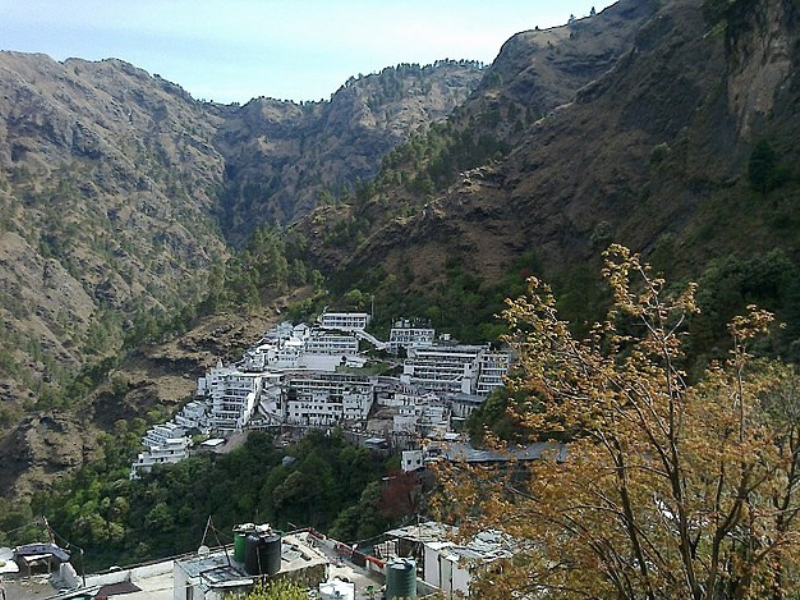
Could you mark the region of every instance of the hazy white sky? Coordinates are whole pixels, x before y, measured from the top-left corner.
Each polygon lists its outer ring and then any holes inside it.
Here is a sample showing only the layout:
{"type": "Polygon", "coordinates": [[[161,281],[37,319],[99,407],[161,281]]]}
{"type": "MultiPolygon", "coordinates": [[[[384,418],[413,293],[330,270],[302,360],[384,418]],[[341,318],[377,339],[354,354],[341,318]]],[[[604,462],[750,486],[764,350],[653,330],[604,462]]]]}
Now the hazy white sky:
{"type": "Polygon", "coordinates": [[[260,95],[299,101],[328,98],[349,76],[368,73],[402,62],[426,64],[438,59],[472,59],[491,63],[503,43],[517,31],[564,24],[572,13],[577,17],[587,16],[592,6],[599,12],[614,0],[169,0],[0,0],[0,49],[44,53],[60,61],[71,56],[88,59],[119,58],[179,84],[197,98],[222,102],[245,101],[260,95]]]}

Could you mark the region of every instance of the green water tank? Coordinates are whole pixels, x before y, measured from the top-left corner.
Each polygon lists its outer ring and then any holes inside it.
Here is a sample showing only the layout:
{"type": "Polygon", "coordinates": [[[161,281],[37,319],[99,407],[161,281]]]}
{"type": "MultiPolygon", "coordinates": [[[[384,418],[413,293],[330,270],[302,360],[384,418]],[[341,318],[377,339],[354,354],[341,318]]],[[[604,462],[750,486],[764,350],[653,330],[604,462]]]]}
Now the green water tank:
{"type": "Polygon", "coordinates": [[[394,600],[400,598],[416,599],[416,566],[414,560],[402,558],[404,559],[396,559],[386,565],[386,600],[394,600]]]}
{"type": "Polygon", "coordinates": [[[250,523],[233,526],[234,540],[234,560],[241,563],[245,563],[246,547],[246,538],[247,534],[255,530],[255,524],[250,523]]]}

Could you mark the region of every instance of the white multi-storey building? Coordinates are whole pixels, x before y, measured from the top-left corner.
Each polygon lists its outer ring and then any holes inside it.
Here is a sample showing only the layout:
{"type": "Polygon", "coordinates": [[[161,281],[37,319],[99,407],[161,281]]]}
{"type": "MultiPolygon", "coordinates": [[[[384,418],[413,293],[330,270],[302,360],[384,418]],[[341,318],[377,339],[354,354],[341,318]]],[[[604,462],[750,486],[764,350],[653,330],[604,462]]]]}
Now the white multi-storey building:
{"type": "Polygon", "coordinates": [[[397,355],[401,348],[409,349],[416,348],[426,348],[432,346],[435,340],[435,329],[428,327],[423,327],[417,326],[411,321],[407,319],[396,321],[390,332],[388,347],[389,351],[397,355]]]}
{"type": "Polygon", "coordinates": [[[207,433],[210,427],[207,411],[207,407],[205,403],[195,401],[187,403],[173,419],[174,423],[186,430],[196,429],[203,433],[207,433]]]}
{"type": "Polygon", "coordinates": [[[505,352],[492,352],[487,350],[480,354],[478,367],[479,371],[476,390],[476,395],[487,396],[495,389],[505,385],[504,379],[507,374],[509,368],[510,358],[509,354],[505,352]]]}
{"type": "Polygon", "coordinates": [[[360,421],[366,418],[373,404],[374,392],[374,381],[359,375],[325,372],[299,372],[287,374],[280,398],[277,402],[276,409],[284,421],[291,424],[314,425],[332,425],[346,421],[360,421]]]}
{"type": "Polygon", "coordinates": [[[139,477],[141,473],[145,473],[151,471],[154,465],[177,463],[189,457],[189,449],[192,443],[188,438],[184,437],[166,439],[162,444],[149,447],[148,451],[139,454],[137,460],[133,463],[131,468],[130,479],[135,479],[139,477]]]}
{"type": "Polygon", "coordinates": [[[359,346],[358,339],[353,335],[334,333],[328,330],[314,330],[306,342],[305,347],[305,353],[322,354],[341,356],[352,356],[358,354],[359,346]]]}
{"type": "Polygon", "coordinates": [[[416,385],[426,390],[469,393],[473,392],[477,376],[477,360],[479,355],[484,348],[480,346],[456,345],[438,345],[427,348],[409,348],[409,356],[405,361],[401,382],[416,385]]]}
{"type": "Polygon", "coordinates": [[[282,341],[295,336],[302,329],[299,329],[290,322],[282,322],[270,328],[263,336],[259,344],[278,344],[282,341]]]}
{"type": "Polygon", "coordinates": [[[450,345],[436,345],[425,348],[412,348],[408,350],[408,357],[405,361],[401,382],[418,386],[424,389],[443,392],[479,395],[485,397],[494,389],[504,385],[504,378],[508,370],[510,359],[508,353],[491,351],[488,346],[450,345]]]}
{"type": "Polygon", "coordinates": [[[211,427],[216,433],[224,435],[243,429],[250,419],[260,399],[262,387],[262,373],[244,372],[232,367],[218,367],[210,371],[207,377],[209,394],[211,399],[210,419],[211,427]]]}
{"type": "Polygon", "coordinates": [[[143,445],[148,448],[164,445],[168,440],[182,438],[186,435],[183,427],[173,422],[167,422],[167,423],[156,425],[149,429],[142,440],[143,445]]]}
{"type": "Polygon", "coordinates": [[[330,312],[325,312],[318,319],[322,328],[327,329],[335,329],[343,331],[363,331],[368,325],[371,318],[368,313],[330,312]]]}
{"type": "Polygon", "coordinates": [[[450,410],[438,400],[431,402],[421,402],[416,404],[399,407],[396,415],[393,416],[393,431],[402,431],[410,433],[417,433],[424,436],[434,433],[443,433],[449,430],[450,410]]]}

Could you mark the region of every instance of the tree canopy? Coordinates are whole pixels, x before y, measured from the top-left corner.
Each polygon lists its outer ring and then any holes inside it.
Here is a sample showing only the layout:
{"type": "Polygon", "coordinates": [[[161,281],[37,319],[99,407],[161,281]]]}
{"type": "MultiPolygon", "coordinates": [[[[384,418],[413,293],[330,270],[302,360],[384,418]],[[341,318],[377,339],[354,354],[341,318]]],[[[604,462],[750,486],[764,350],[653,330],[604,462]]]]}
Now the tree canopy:
{"type": "MultiPolygon", "coordinates": [[[[244,600],[307,600],[309,597],[305,590],[297,584],[289,580],[282,579],[264,582],[257,584],[244,598],[244,600]]],[[[225,595],[225,600],[236,600],[237,597],[232,594],[225,595]]]]}
{"type": "Polygon", "coordinates": [[[615,296],[611,312],[582,339],[576,339],[558,315],[550,288],[533,278],[527,295],[510,302],[504,315],[512,332],[509,339],[519,353],[519,374],[511,385],[515,392],[524,391],[528,400],[508,409],[535,437],[568,435],[567,451],[538,460],[521,476],[519,469],[454,466],[445,470],[446,491],[442,500],[442,511],[456,516],[464,534],[491,527],[514,537],[519,549],[514,559],[478,567],[472,593],[482,598],[530,597],[568,599],[714,599],[795,597],[800,585],[796,576],[800,551],[797,528],[800,436],[797,390],[800,379],[791,367],[754,358],[748,351],[754,339],[768,329],[773,315],[753,307],[728,325],[733,342],[728,361],[713,363],[699,380],[690,382],[684,370],[685,323],[697,312],[694,283],[675,294],[627,249],[613,245],[607,253],[603,273],[615,296]]]}

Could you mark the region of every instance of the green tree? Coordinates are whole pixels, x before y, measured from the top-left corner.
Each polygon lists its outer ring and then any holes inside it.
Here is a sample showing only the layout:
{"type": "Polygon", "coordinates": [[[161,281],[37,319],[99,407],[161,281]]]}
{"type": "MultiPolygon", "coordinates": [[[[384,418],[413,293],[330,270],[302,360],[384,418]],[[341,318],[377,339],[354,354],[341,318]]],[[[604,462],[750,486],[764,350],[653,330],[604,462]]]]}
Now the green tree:
{"type": "Polygon", "coordinates": [[[171,531],[174,527],[174,523],[171,512],[168,505],[164,502],[158,502],[147,515],[144,523],[146,527],[156,532],[166,532],[171,531]]]}
{"type": "MultiPolygon", "coordinates": [[[[244,600],[308,600],[308,595],[306,591],[297,584],[287,579],[280,579],[256,584],[252,590],[244,596],[244,600]]],[[[229,594],[225,596],[225,600],[240,600],[242,598],[229,594]]]]}

